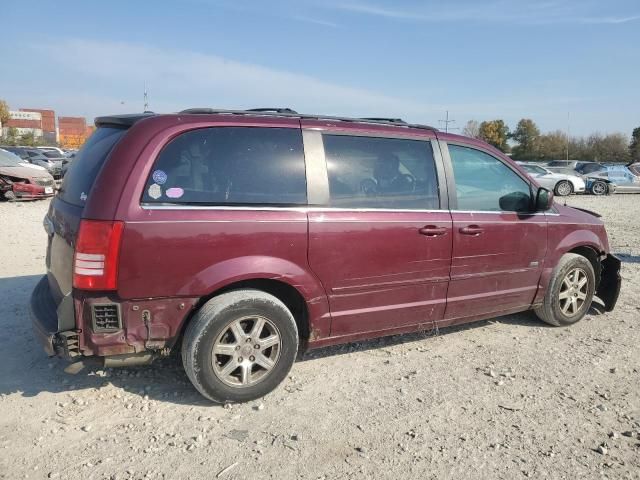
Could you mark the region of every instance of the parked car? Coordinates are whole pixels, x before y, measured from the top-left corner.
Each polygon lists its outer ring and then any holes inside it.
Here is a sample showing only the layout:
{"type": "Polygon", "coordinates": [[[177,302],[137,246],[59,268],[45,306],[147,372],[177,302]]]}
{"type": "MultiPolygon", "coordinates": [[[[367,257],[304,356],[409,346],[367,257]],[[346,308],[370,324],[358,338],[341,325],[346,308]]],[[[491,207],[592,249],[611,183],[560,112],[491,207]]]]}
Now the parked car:
{"type": "Polygon", "coordinates": [[[2,148],[15,154],[25,161],[29,162],[29,163],[43,167],[56,179],[61,178],[62,159],[53,159],[48,157],[42,152],[35,148],[27,147],[23,147],[3,146],[2,148]]]}
{"type": "Polygon", "coordinates": [[[51,197],[54,193],[54,181],[52,176],[48,174],[45,168],[26,163],[16,155],[3,149],[0,149],[0,199],[5,200],[10,200],[33,199],[51,197]]]}
{"type": "Polygon", "coordinates": [[[179,349],[187,376],[206,398],[219,402],[242,402],[266,395],[286,377],[297,355],[307,349],[468,322],[533,309],[545,323],[567,327],[583,318],[597,294],[607,312],[614,308],[620,287],[620,261],[611,254],[603,222],[594,214],[554,203],[552,194],[501,152],[481,141],[398,120],[344,118],[297,114],[291,110],[229,111],[193,109],[174,114],[119,115],[96,118],[97,130],[84,145],[51,204],[44,223],[48,237],[47,272],[32,294],[31,313],[35,333],[48,353],[76,360],[98,356],[106,366],[144,364],[179,349]]]}
{"type": "Polygon", "coordinates": [[[633,174],[636,176],[640,176],[640,162],[634,162],[636,163],[631,163],[627,165],[627,166],[631,172],[633,174]]]}
{"type": "Polygon", "coordinates": [[[555,173],[537,164],[532,163],[518,162],[521,166],[531,177],[535,179],[538,184],[554,192],[558,196],[566,196],[575,193],[584,193],[586,188],[585,181],[580,177],[576,175],[571,175],[563,173],[555,173]]]}
{"type": "Polygon", "coordinates": [[[602,181],[608,180],[616,185],[616,191],[619,193],[640,193],[640,176],[636,175],[629,167],[621,164],[605,164],[601,170],[590,174],[590,178],[596,179],[602,181]]]}
{"type": "Polygon", "coordinates": [[[44,151],[50,151],[54,152],[58,154],[57,157],[64,157],[66,152],[62,149],[58,147],[48,146],[38,146],[37,149],[44,151]]]}

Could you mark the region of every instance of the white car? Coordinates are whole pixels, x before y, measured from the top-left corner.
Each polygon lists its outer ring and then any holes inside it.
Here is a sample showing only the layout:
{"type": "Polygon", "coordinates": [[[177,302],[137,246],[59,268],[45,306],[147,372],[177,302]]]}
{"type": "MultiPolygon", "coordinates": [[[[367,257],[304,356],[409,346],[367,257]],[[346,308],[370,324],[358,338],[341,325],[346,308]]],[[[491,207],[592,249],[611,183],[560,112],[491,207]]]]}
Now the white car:
{"type": "Polygon", "coordinates": [[[566,196],[575,193],[584,193],[586,188],[585,182],[580,176],[563,173],[553,172],[537,164],[520,162],[517,162],[539,185],[553,191],[558,196],[566,196]]]}

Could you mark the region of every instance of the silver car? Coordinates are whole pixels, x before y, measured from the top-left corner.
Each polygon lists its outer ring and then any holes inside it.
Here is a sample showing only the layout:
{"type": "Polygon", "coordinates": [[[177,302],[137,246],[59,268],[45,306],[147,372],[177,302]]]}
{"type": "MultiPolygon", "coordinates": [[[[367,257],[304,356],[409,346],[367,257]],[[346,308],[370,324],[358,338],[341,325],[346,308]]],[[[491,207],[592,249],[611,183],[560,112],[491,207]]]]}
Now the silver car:
{"type": "Polygon", "coordinates": [[[584,180],[580,176],[563,173],[553,172],[537,164],[520,162],[517,162],[541,186],[553,191],[558,196],[566,196],[575,193],[584,193],[586,188],[584,180]]]}

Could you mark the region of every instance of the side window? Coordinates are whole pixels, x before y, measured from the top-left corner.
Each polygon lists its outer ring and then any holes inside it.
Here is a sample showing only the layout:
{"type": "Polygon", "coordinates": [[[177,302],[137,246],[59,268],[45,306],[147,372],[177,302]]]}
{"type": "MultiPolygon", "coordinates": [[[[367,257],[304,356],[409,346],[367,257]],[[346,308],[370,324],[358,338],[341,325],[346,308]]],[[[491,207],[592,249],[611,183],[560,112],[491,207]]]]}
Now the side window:
{"type": "Polygon", "coordinates": [[[142,202],[147,203],[179,203],[212,205],[257,204],[306,205],[306,180],[301,130],[290,128],[215,127],[186,132],[168,143],[157,158],[146,184],[142,202]]]}
{"type": "Polygon", "coordinates": [[[486,211],[512,211],[523,212],[530,211],[532,199],[530,185],[506,165],[495,157],[476,149],[454,145],[449,145],[449,151],[453,167],[459,210],[486,211]]]}
{"type": "Polygon", "coordinates": [[[427,141],[406,140],[400,139],[324,134],[323,138],[328,174],[331,206],[342,208],[428,209],[439,209],[438,184],[431,143],[427,141]]]}

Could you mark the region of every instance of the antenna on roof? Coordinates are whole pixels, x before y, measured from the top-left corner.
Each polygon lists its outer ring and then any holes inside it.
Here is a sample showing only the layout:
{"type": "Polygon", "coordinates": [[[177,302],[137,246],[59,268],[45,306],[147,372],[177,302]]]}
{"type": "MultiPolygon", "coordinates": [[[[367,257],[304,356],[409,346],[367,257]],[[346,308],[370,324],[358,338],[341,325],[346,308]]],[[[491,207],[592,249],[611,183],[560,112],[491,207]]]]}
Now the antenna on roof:
{"type": "Polygon", "coordinates": [[[144,107],[143,111],[145,112],[149,110],[148,99],[148,95],[146,81],[145,79],[144,86],[144,107]]]}

